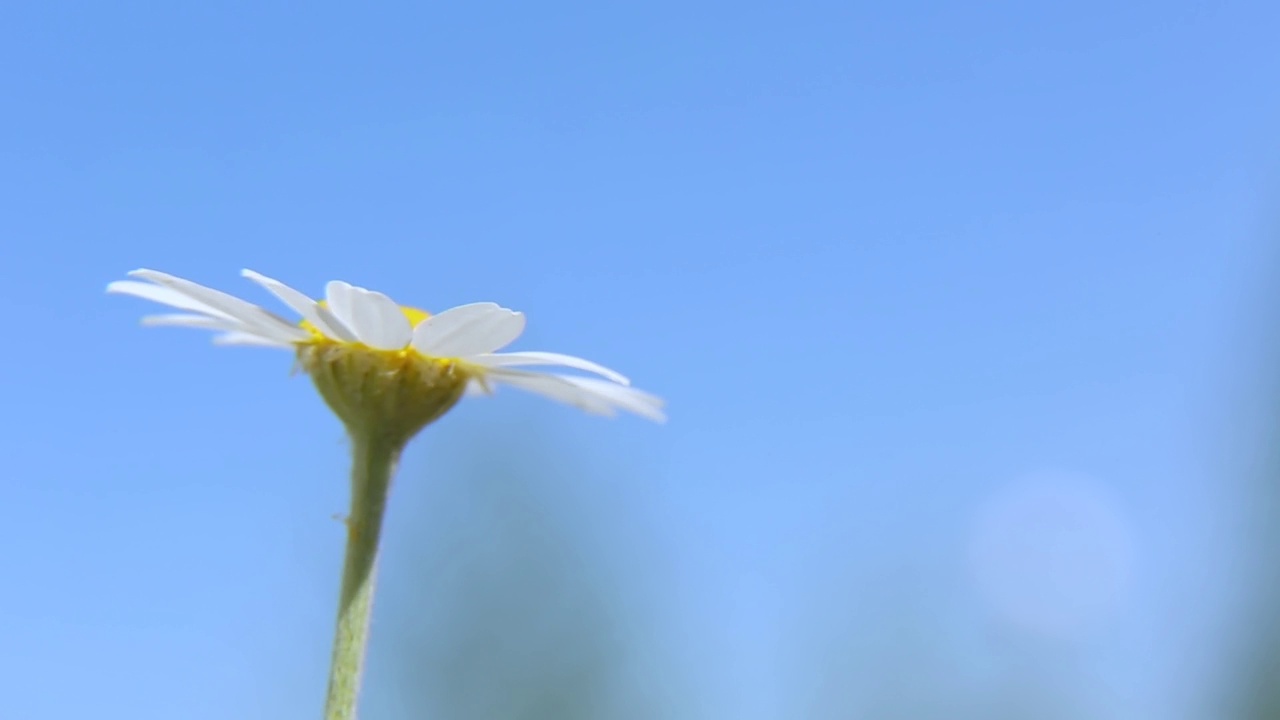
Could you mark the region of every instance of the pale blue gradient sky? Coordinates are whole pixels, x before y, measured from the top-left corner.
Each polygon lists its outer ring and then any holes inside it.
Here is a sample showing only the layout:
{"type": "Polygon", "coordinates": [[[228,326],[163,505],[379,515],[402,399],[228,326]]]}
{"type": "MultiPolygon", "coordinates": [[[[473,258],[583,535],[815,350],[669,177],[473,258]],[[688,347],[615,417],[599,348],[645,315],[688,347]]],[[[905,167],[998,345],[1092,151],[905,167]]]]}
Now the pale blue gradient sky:
{"type": "Polygon", "coordinates": [[[662,619],[720,718],[794,717],[792,639],[827,590],[919,557],[957,646],[971,653],[995,610],[969,576],[971,526],[999,491],[1041,471],[1087,477],[1131,544],[1125,592],[1071,647],[1107,717],[1189,717],[1231,594],[1232,492],[1220,473],[1265,274],[1280,121],[1279,6],[1261,1],[1218,3],[655,3],[626,7],[545,4],[324,4],[9,3],[0,16],[0,288],[10,349],[0,355],[5,394],[0,681],[11,718],[304,718],[318,716],[342,535],[330,517],[345,507],[345,451],[338,426],[283,353],[211,347],[201,332],[139,329],[144,302],[102,295],[105,284],[137,266],[157,268],[267,303],[271,299],[236,274],[247,266],[314,293],[338,277],[432,310],[485,298],[527,311],[530,331],[517,347],[575,353],[615,367],[670,400],[670,424],[598,420],[512,392],[461,408],[416,443],[405,464],[428,483],[433,454],[490,427],[511,433],[513,416],[551,430],[631,501],[657,575],[662,619]]]}

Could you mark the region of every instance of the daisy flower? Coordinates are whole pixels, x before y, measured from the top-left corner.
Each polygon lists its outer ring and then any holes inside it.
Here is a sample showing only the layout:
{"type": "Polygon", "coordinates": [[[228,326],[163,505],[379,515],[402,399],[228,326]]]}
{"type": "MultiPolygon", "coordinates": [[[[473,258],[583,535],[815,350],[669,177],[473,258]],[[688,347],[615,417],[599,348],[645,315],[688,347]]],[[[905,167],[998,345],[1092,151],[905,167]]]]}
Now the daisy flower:
{"type": "Polygon", "coordinates": [[[192,327],[214,331],[216,344],[262,346],[295,350],[302,368],[312,376],[327,401],[345,422],[375,420],[367,413],[391,410],[391,415],[408,421],[416,414],[423,425],[449,409],[464,394],[491,394],[498,385],[510,385],[581,409],[589,413],[610,416],[622,410],[656,421],[664,421],[662,399],[631,387],[629,379],[615,371],[580,357],[543,351],[496,352],[517,339],[525,327],[525,315],[487,301],[458,306],[433,315],[411,307],[400,306],[384,294],[337,281],[328,282],[324,300],[316,301],[283,283],[247,269],[241,274],[261,286],[301,316],[301,322],[291,322],[246,300],[161,272],[141,268],[128,274],[136,279],[111,282],[107,292],[131,295],[170,306],[184,312],[144,317],[143,325],[192,327]],[[371,386],[383,387],[383,408],[362,408],[368,401],[346,397],[357,391],[368,393],[371,386]],[[533,371],[540,367],[578,370],[593,376],[533,371]]]}
{"type": "Polygon", "coordinates": [[[497,352],[515,340],[525,328],[525,315],[486,301],[465,305],[434,314],[398,305],[385,295],[338,281],[328,282],[325,299],[317,301],[276,280],[248,270],[242,273],[298,313],[302,319],[294,323],[243,299],[161,272],[141,268],[128,274],[136,279],[109,283],[108,292],[135,296],[169,306],[182,312],[144,317],[145,325],[193,327],[215,332],[215,344],[254,345],[294,350],[299,364],[312,378],[322,397],[344,423],[353,443],[351,510],[346,519],[348,534],[325,714],[326,720],[354,720],[369,629],[379,539],[388,493],[401,450],[413,435],[453,407],[467,392],[489,394],[496,386],[509,385],[578,407],[589,413],[610,416],[620,410],[663,422],[662,399],[631,387],[627,377],[591,361],[568,355],[541,351],[497,352]],[[532,371],[528,369],[556,367],[591,375],[532,371]]]}

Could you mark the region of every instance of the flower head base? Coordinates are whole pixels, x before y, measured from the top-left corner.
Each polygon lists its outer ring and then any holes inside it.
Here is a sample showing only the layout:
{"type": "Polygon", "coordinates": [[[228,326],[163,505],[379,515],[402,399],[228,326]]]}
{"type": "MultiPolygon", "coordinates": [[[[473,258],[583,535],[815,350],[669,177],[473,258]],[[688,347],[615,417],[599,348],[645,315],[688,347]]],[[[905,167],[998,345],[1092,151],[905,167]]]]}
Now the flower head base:
{"type": "Polygon", "coordinates": [[[373,433],[393,447],[401,447],[421,429],[450,410],[463,396],[470,377],[457,362],[423,357],[411,352],[374,350],[337,343],[307,343],[299,346],[298,355],[301,366],[311,377],[320,394],[352,433],[373,433]]]}
{"type": "MultiPolygon", "coordinates": [[[[393,447],[401,447],[421,429],[450,410],[462,397],[473,376],[462,363],[454,359],[427,357],[409,347],[401,350],[372,348],[362,343],[334,340],[305,318],[299,323],[311,336],[308,340],[296,343],[299,365],[309,374],[326,403],[353,433],[372,434],[393,447]]],[[[430,314],[413,308],[401,307],[400,311],[412,325],[425,320],[430,314]]],[[[327,301],[319,301],[318,308],[327,308],[327,301]]]]}
{"type": "Polygon", "coordinates": [[[169,305],[185,313],[144,317],[144,324],[194,327],[216,331],[215,343],[255,345],[292,349],[328,404],[352,432],[374,433],[399,447],[426,425],[450,410],[465,393],[491,394],[496,385],[512,385],[603,416],[622,410],[657,421],[664,420],[662,399],[634,388],[623,375],[585,359],[557,353],[534,351],[498,353],[524,331],[525,315],[486,301],[460,306],[434,315],[398,305],[385,295],[334,280],[326,285],[326,298],[318,302],[280,282],[246,269],[242,273],[299,313],[303,319],[295,324],[241,299],[168,274],[144,269],[129,274],[146,282],[130,280],[111,283],[107,292],[127,294],[169,305]],[[533,372],[522,367],[557,366],[591,373],[598,377],[533,372]]]}

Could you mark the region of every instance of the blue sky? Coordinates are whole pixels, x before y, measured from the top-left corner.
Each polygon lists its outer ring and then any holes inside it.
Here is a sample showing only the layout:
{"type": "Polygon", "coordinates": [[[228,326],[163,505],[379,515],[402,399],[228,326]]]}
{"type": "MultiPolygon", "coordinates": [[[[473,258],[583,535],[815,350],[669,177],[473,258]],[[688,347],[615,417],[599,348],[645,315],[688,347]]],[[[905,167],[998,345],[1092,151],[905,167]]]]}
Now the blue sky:
{"type": "MultiPolygon", "coordinates": [[[[991,626],[1070,658],[1072,683],[1091,689],[1093,717],[1196,717],[1235,585],[1237,487],[1223,476],[1248,387],[1272,253],[1280,63],[1273,46],[1280,9],[1262,2],[1201,3],[650,3],[639,6],[382,4],[363,8],[262,3],[10,4],[0,15],[0,298],[7,306],[4,522],[0,682],[14,718],[317,717],[339,564],[346,458],[340,428],[284,354],[212,347],[199,332],[139,329],[144,302],[103,295],[104,285],[136,267],[153,267],[268,303],[237,271],[251,267],[314,294],[337,277],[431,310],[485,298],[527,311],[531,325],[518,347],[576,353],[618,368],[670,401],[670,424],[599,420],[513,392],[461,407],[414,443],[404,473],[422,481],[465,465],[464,439],[503,444],[533,428],[609,483],[602,493],[646,569],[653,622],[706,698],[700,717],[792,718],[806,682],[805,620],[849,615],[883,578],[916,567],[929,616],[965,668],[984,667],[1000,655],[981,640],[991,626]],[[1038,594],[981,549],[981,518],[1006,517],[1045,476],[1057,478],[1050,513],[1076,529],[1063,546],[1081,574],[1068,589],[1038,594]],[[1116,589],[1075,608],[1052,604],[1100,574],[1116,589]],[[1026,601],[1077,628],[1047,642],[1026,601]]],[[[393,549],[413,523],[393,509],[386,543],[393,549]]],[[[390,703],[374,678],[368,701],[390,703]]]]}

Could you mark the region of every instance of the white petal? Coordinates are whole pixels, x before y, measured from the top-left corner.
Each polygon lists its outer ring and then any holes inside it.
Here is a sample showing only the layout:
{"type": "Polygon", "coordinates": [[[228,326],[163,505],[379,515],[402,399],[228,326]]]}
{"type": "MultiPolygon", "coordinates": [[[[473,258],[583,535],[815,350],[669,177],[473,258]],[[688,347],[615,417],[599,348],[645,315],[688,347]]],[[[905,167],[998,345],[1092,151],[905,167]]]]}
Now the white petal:
{"type": "Polygon", "coordinates": [[[294,346],[290,342],[277,340],[251,332],[237,332],[225,333],[214,337],[213,342],[218,345],[233,345],[256,346],[286,349],[290,349],[294,346]]]}
{"type": "Polygon", "coordinates": [[[471,379],[467,384],[463,395],[470,397],[481,396],[489,396],[493,394],[492,389],[483,382],[477,379],[471,379]]]}
{"type": "Polygon", "coordinates": [[[353,321],[351,296],[353,288],[350,284],[340,281],[330,281],[326,286],[326,297],[328,308],[336,318],[340,322],[347,328],[351,330],[357,340],[360,334],[353,321]]]}
{"type": "Polygon", "coordinates": [[[524,351],[520,352],[474,355],[466,358],[467,362],[491,368],[548,365],[577,369],[598,374],[622,385],[630,385],[629,379],[613,370],[585,359],[563,354],[538,351],[524,351]]]}
{"type": "Polygon", "coordinates": [[[166,273],[144,269],[129,272],[131,276],[141,277],[184,294],[222,314],[227,315],[274,339],[278,338],[284,341],[307,339],[307,332],[293,325],[260,307],[230,295],[166,273]]]}
{"type": "Polygon", "coordinates": [[[609,403],[593,394],[564,381],[561,377],[548,374],[530,373],[498,370],[489,375],[493,380],[542,395],[549,398],[575,407],[591,414],[606,416],[615,416],[615,410],[609,403]]]}
{"type": "Polygon", "coordinates": [[[201,313],[230,319],[230,315],[226,314],[171,288],[135,281],[114,281],[107,286],[107,293],[124,294],[168,305],[178,309],[201,313]]]}
{"type": "Polygon", "coordinates": [[[229,332],[237,332],[245,330],[245,326],[235,321],[218,316],[218,317],[196,314],[162,314],[142,317],[141,325],[155,327],[162,326],[185,327],[214,330],[229,332]]]}
{"type": "Polygon", "coordinates": [[[439,357],[463,357],[493,352],[515,340],[523,331],[525,324],[525,315],[491,303],[474,303],[453,308],[432,316],[417,325],[413,334],[413,347],[424,354],[439,357]]]}
{"type": "Polygon", "coordinates": [[[666,402],[658,396],[630,387],[595,378],[559,376],[563,380],[606,400],[619,408],[657,422],[665,422],[666,416],[662,410],[666,402]]]}
{"type": "Polygon", "coordinates": [[[272,338],[258,333],[233,320],[194,314],[167,314],[163,315],[145,316],[141,323],[146,326],[163,326],[188,327],[220,331],[219,335],[215,336],[213,342],[219,345],[252,345],[281,348],[291,348],[292,342],[272,338]]]}
{"type": "Polygon", "coordinates": [[[370,347],[388,350],[397,350],[405,348],[412,338],[412,328],[407,317],[397,304],[384,294],[352,286],[350,296],[353,327],[359,340],[370,347]]]}
{"type": "Polygon", "coordinates": [[[516,386],[574,406],[593,414],[612,416],[616,409],[622,409],[658,422],[664,422],[666,417],[662,410],[664,401],[656,396],[633,388],[598,379],[544,374],[505,369],[495,369],[488,374],[492,380],[516,386]]]}
{"type": "Polygon", "coordinates": [[[347,342],[356,342],[356,336],[329,311],[304,294],[283,283],[250,270],[244,268],[242,275],[263,287],[297,312],[325,336],[334,339],[347,342]]]}

